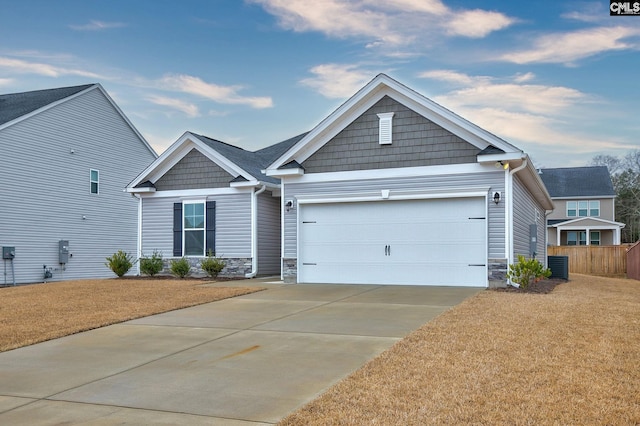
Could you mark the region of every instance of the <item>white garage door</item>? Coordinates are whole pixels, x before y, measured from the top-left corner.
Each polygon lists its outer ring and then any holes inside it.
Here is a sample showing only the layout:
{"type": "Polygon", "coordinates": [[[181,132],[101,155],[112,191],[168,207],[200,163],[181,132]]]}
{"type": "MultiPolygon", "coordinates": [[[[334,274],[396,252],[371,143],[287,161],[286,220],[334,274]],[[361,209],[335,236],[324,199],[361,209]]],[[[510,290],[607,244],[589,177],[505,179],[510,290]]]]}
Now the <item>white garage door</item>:
{"type": "Polygon", "coordinates": [[[308,283],[345,283],[460,286],[487,286],[487,238],[485,198],[457,198],[449,199],[317,204],[300,204],[299,235],[298,281],[308,283]]]}

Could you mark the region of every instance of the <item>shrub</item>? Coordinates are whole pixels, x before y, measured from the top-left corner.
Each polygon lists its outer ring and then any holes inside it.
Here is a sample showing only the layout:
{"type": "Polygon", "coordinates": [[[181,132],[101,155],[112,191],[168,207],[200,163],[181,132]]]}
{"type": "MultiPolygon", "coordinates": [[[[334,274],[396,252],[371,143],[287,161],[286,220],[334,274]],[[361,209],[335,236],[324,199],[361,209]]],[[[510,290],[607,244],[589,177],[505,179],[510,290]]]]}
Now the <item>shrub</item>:
{"type": "Polygon", "coordinates": [[[133,257],[125,252],[120,250],[111,256],[106,258],[107,262],[104,264],[108,267],[119,277],[121,277],[129,271],[133,265],[133,257]]]}
{"type": "Polygon", "coordinates": [[[526,289],[535,279],[548,278],[551,274],[551,270],[547,268],[545,269],[541,263],[536,259],[531,259],[527,260],[524,256],[518,254],[518,261],[515,265],[513,264],[509,265],[509,269],[506,276],[513,282],[519,285],[521,288],[526,289]]]}
{"type": "Polygon", "coordinates": [[[153,276],[159,273],[163,270],[164,265],[163,264],[162,254],[156,251],[154,251],[151,257],[141,257],[139,261],[140,261],[140,273],[154,277],[153,276]]]}
{"type": "Polygon", "coordinates": [[[176,260],[172,260],[170,264],[170,269],[172,274],[180,278],[184,278],[189,275],[191,268],[189,261],[184,257],[176,260]]]}
{"type": "Polygon", "coordinates": [[[215,256],[210,249],[208,255],[205,259],[201,259],[200,265],[203,271],[207,273],[208,276],[215,279],[225,266],[227,264],[219,258],[215,257],[215,256]]]}

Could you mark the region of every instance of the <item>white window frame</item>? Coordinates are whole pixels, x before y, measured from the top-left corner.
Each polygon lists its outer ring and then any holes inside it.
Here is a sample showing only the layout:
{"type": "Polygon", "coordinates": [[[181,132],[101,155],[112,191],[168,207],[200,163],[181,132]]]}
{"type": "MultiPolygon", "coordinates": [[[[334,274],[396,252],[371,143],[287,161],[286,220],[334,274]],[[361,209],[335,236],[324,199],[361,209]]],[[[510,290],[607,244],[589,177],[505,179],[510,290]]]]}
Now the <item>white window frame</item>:
{"type": "Polygon", "coordinates": [[[590,231],[589,234],[589,244],[592,245],[601,245],[601,232],[599,231],[590,231]],[[597,240],[593,238],[596,234],[597,236],[597,240]]]}
{"type": "Polygon", "coordinates": [[[600,200],[581,200],[579,201],[567,201],[566,206],[566,217],[600,217],[600,200]],[[597,210],[597,214],[592,214],[592,210],[597,210]],[[581,210],[585,212],[585,214],[581,214],[581,210]]]}
{"type": "Polygon", "coordinates": [[[376,115],[379,117],[379,145],[388,145],[392,144],[392,119],[395,113],[391,112],[389,113],[380,113],[376,115]]]}
{"type": "Polygon", "coordinates": [[[99,170],[95,169],[90,169],[90,194],[98,194],[100,193],[99,188],[99,170]],[[94,171],[97,177],[94,181],[93,177],[94,171]],[[94,193],[93,189],[93,185],[95,184],[96,191],[94,193]]]}
{"type": "Polygon", "coordinates": [[[590,201],[589,202],[589,210],[588,212],[590,217],[599,217],[600,215],[600,201],[598,200],[592,200],[590,201]],[[592,211],[597,209],[597,214],[592,214],[592,211]],[[596,206],[598,207],[593,207],[596,206]]]}
{"type": "Polygon", "coordinates": [[[580,246],[587,245],[587,241],[586,239],[587,235],[586,231],[567,231],[567,245],[572,245],[580,246]],[[573,233],[575,236],[575,240],[571,240],[569,238],[573,233]],[[570,244],[571,241],[575,241],[575,244],[570,244]],[[584,235],[584,240],[580,237],[583,237],[584,235]],[[585,242],[582,245],[581,242],[585,242]]]}
{"type": "Polygon", "coordinates": [[[204,257],[206,248],[206,233],[207,209],[206,200],[189,200],[187,201],[183,201],[182,212],[182,250],[183,256],[187,257],[197,257],[199,256],[204,257]],[[187,228],[185,219],[186,213],[186,205],[203,205],[203,226],[196,228],[187,228]],[[202,252],[198,254],[188,254],[186,246],[186,233],[195,231],[201,231],[203,236],[203,243],[202,252]]]}

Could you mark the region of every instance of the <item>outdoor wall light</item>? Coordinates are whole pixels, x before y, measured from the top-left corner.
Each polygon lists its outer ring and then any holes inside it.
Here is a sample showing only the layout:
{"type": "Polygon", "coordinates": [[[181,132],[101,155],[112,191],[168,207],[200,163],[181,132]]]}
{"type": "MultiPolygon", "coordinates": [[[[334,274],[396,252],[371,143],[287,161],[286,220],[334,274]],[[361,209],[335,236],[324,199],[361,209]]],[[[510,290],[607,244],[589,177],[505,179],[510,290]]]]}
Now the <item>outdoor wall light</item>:
{"type": "Polygon", "coordinates": [[[293,202],[292,200],[289,200],[285,202],[285,208],[288,213],[293,207],[293,202]]]}
{"type": "Polygon", "coordinates": [[[501,201],[500,200],[501,197],[499,192],[495,192],[493,196],[493,200],[495,204],[497,204],[501,201]]]}
{"type": "Polygon", "coordinates": [[[502,169],[506,170],[509,168],[509,164],[508,162],[498,161],[495,163],[495,167],[498,169],[502,169]]]}

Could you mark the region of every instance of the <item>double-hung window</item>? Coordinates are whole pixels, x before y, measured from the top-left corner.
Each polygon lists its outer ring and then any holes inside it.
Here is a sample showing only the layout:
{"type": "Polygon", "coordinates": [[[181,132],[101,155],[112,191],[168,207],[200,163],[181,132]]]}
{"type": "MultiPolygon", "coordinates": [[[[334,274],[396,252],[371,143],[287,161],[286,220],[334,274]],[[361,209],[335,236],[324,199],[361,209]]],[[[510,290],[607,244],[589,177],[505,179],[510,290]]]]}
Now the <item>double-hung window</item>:
{"type": "Polygon", "coordinates": [[[93,194],[98,194],[99,192],[99,171],[97,170],[91,169],[90,172],[90,193],[93,194]]]}
{"type": "Polygon", "coordinates": [[[205,202],[190,202],[183,204],[183,212],[184,224],[183,229],[184,255],[189,256],[203,256],[205,249],[205,202]]]}
{"type": "Polygon", "coordinates": [[[594,200],[588,201],[568,201],[566,205],[567,207],[567,217],[596,217],[600,216],[600,200],[594,200]]]}
{"type": "Polygon", "coordinates": [[[586,245],[586,232],[584,231],[571,231],[567,232],[567,245],[586,245]]]}

